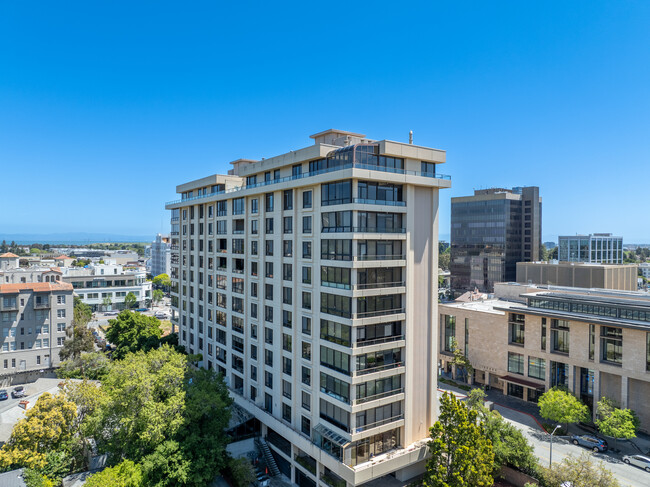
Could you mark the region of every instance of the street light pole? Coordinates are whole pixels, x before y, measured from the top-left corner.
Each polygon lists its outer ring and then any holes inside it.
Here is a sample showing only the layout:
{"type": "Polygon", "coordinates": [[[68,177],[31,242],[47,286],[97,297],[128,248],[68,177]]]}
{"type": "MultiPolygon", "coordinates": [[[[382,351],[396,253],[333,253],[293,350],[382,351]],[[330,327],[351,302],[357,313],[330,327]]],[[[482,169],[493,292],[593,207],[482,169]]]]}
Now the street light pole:
{"type": "Polygon", "coordinates": [[[560,426],[561,425],[557,425],[550,435],[550,443],[549,462],[549,468],[552,467],[552,452],[553,440],[553,436],[555,432],[560,426]]]}

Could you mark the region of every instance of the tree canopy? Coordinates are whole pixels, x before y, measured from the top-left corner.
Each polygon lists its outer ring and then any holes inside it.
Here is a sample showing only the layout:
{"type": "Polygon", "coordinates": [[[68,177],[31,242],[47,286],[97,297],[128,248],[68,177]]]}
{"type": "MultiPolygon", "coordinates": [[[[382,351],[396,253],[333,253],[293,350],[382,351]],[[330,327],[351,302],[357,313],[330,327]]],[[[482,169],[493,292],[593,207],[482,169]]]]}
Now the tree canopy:
{"type": "Polygon", "coordinates": [[[158,275],[153,278],[153,285],[157,287],[168,288],[172,285],[171,279],[170,278],[168,274],[164,273],[158,275]]]}
{"type": "Polygon", "coordinates": [[[133,292],[128,292],[124,299],[124,306],[126,310],[129,310],[135,307],[137,303],[137,298],[133,292]]]}
{"type": "Polygon", "coordinates": [[[562,487],[568,485],[575,487],[620,487],[619,483],[610,470],[605,467],[602,461],[595,463],[591,461],[590,453],[584,452],[581,456],[577,458],[570,455],[564,458],[561,462],[555,463],[549,468],[544,469],[544,478],[546,487],[562,487]]]}
{"type": "Polygon", "coordinates": [[[429,450],[431,454],[423,480],[426,487],[472,487],[489,486],[493,484],[492,472],[494,461],[494,455],[491,442],[485,435],[485,430],[481,422],[477,421],[477,412],[468,408],[461,402],[457,400],[453,394],[445,393],[440,400],[440,410],[439,419],[430,430],[429,450]]]}
{"type": "Polygon", "coordinates": [[[589,408],[567,390],[555,387],[546,392],[539,398],[538,403],[540,410],[540,415],[544,418],[557,423],[572,423],[585,420],[589,417],[589,408]]]}
{"type": "Polygon", "coordinates": [[[106,340],[117,347],[112,356],[118,359],[123,358],[127,353],[134,352],[141,350],[149,350],[158,346],[160,342],[162,331],[160,327],[160,322],[157,318],[128,310],[124,310],[114,319],[109,320],[109,327],[105,334],[106,340]]]}

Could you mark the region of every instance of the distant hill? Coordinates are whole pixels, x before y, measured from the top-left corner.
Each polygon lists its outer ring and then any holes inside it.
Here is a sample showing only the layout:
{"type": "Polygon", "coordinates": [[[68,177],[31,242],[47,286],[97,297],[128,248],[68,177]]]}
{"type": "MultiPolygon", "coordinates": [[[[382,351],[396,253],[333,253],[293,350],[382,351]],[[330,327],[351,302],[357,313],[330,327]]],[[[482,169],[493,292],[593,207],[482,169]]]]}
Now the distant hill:
{"type": "Polygon", "coordinates": [[[36,234],[0,234],[0,241],[5,240],[8,242],[14,241],[20,245],[28,245],[33,243],[66,244],[80,245],[94,243],[127,242],[149,242],[154,240],[155,235],[125,235],[101,233],[71,232],[69,233],[36,234]]]}

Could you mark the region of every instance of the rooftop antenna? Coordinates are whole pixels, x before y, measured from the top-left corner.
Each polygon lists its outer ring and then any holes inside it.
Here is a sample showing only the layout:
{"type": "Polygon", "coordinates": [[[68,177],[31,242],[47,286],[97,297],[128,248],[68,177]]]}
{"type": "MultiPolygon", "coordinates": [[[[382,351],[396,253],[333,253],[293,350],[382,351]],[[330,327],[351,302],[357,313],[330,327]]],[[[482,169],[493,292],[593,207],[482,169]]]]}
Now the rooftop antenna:
{"type": "Polygon", "coordinates": [[[409,144],[413,145],[413,132],[411,129],[409,132],[409,144]]]}

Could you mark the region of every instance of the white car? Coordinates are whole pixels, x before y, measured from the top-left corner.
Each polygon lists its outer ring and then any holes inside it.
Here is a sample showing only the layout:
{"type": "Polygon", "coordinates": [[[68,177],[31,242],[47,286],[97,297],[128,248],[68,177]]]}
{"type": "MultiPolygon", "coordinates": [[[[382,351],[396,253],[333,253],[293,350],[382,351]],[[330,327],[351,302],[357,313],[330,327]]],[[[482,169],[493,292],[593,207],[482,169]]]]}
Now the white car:
{"type": "Polygon", "coordinates": [[[169,315],[167,313],[163,312],[156,312],[154,316],[159,319],[168,319],[169,317],[169,315]]]}
{"type": "Polygon", "coordinates": [[[641,455],[627,455],[622,457],[625,463],[633,465],[643,469],[647,472],[650,472],[650,457],[641,455]]]}

